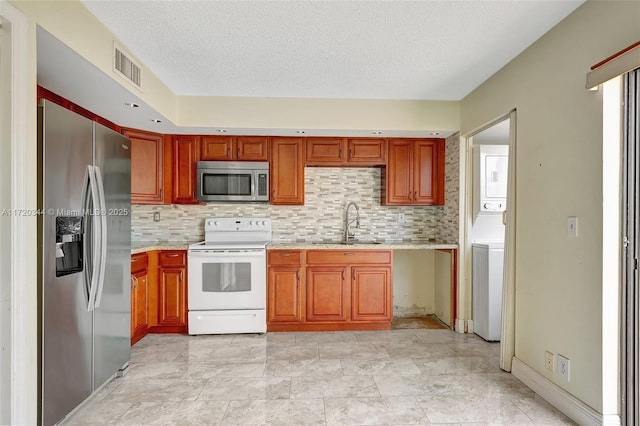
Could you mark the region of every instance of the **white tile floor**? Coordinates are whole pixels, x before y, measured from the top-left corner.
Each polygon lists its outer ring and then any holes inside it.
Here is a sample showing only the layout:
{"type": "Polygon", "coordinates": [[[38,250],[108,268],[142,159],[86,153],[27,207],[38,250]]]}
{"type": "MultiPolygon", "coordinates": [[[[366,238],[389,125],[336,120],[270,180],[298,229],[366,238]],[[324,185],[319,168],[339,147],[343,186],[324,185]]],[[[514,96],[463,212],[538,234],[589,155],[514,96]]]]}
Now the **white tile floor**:
{"type": "Polygon", "coordinates": [[[325,425],[400,425],[419,424],[477,425],[484,424],[527,425],[563,425],[575,424],[537,396],[514,377],[497,368],[499,345],[487,343],[474,335],[463,335],[447,330],[406,329],[387,331],[289,333],[270,333],[263,335],[188,336],[182,335],[149,335],[133,346],[130,373],[125,377],[112,380],[64,424],[67,425],[293,425],[302,424],[325,425]]]}

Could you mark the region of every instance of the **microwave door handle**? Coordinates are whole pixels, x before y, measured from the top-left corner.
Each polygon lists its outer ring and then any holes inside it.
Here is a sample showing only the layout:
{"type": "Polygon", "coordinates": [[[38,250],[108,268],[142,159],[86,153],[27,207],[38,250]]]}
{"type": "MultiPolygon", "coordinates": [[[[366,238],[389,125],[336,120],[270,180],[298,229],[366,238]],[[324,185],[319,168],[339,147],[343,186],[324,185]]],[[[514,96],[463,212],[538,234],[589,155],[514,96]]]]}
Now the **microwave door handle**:
{"type": "Polygon", "coordinates": [[[252,173],[251,186],[251,196],[252,200],[256,200],[257,198],[256,189],[255,189],[257,177],[258,176],[257,172],[253,172],[255,173],[252,173]]]}

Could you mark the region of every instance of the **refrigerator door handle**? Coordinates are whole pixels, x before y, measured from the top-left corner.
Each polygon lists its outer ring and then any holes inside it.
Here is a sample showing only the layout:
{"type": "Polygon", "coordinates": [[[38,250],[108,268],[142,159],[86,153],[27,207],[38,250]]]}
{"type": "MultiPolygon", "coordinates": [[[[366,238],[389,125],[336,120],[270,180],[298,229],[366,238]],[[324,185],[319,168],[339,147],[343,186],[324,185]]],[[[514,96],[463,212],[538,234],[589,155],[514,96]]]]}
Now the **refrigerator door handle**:
{"type": "MultiPolygon", "coordinates": [[[[83,221],[83,232],[85,235],[85,241],[83,257],[87,260],[91,254],[91,252],[88,248],[90,243],[93,244],[93,239],[86,233],[87,225],[89,218],[88,212],[89,210],[89,201],[91,196],[90,182],[89,184],[90,176],[89,168],[87,168],[85,172],[82,188],[82,194],[81,201],[83,221]]],[[[86,266],[83,271],[83,282],[85,293],[88,312],[90,309],[90,303],[91,297],[90,297],[92,281],[92,276],[93,266],[89,269],[89,263],[85,262],[86,266]]]]}
{"type": "Polygon", "coordinates": [[[96,180],[98,193],[98,200],[99,208],[97,213],[99,217],[99,238],[98,243],[100,256],[99,259],[99,267],[95,305],[95,309],[100,306],[104,285],[107,251],[107,216],[105,194],[103,180],[101,170],[99,166],[94,166],[96,180]]]}
{"type": "Polygon", "coordinates": [[[96,210],[99,209],[98,202],[98,192],[94,166],[88,164],[87,169],[87,180],[89,192],[87,197],[84,197],[83,212],[86,221],[92,220],[90,243],[90,250],[85,250],[87,256],[91,256],[91,272],[85,274],[85,279],[90,275],[89,288],[89,295],[87,307],[88,311],[94,311],[94,304],[98,281],[100,254],[97,246],[100,231],[96,220],[97,214],[96,210]],[[93,203],[93,209],[90,208],[93,203]]]}

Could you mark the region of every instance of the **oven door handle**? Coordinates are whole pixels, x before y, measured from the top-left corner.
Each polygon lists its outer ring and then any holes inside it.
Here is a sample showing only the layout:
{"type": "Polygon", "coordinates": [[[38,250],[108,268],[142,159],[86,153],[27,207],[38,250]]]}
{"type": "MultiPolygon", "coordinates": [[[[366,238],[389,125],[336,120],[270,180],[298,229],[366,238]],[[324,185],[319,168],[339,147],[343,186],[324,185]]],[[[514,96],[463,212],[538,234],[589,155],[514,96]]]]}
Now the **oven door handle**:
{"type": "Polygon", "coordinates": [[[259,250],[234,251],[216,250],[196,251],[192,251],[188,252],[188,257],[194,259],[211,259],[215,257],[227,258],[228,257],[262,257],[266,255],[266,250],[262,250],[258,249],[259,250]]]}

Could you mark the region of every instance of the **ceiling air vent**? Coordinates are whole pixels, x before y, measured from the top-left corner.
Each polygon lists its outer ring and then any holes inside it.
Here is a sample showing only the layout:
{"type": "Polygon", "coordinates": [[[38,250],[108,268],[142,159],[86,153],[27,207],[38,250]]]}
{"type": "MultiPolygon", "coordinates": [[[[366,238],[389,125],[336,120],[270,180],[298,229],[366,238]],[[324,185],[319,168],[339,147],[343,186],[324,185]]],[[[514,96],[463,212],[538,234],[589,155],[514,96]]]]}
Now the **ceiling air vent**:
{"type": "Polygon", "coordinates": [[[141,67],[125,54],[121,48],[114,43],[114,71],[115,71],[137,87],[141,89],[141,67]]]}

